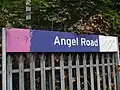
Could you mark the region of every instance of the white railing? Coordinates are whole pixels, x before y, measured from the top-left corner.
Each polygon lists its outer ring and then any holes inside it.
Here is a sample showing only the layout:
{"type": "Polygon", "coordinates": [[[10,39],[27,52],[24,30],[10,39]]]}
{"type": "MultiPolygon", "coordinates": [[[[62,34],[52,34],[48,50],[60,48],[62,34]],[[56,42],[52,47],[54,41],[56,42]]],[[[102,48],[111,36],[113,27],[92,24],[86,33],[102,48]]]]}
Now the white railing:
{"type": "Polygon", "coordinates": [[[115,53],[41,53],[37,54],[39,53],[15,54],[8,54],[7,57],[7,90],[117,90],[117,81],[116,75],[117,77],[116,70],[116,62],[117,58],[115,53]]]}

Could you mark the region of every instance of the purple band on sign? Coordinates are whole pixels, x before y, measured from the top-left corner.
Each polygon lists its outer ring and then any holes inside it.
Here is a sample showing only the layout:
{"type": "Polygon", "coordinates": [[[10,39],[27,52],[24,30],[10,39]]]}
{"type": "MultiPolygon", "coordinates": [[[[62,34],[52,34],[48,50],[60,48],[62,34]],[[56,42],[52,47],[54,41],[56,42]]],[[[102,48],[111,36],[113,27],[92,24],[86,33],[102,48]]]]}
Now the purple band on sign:
{"type": "Polygon", "coordinates": [[[32,35],[31,42],[31,52],[99,52],[99,39],[98,35],[78,35],[71,33],[61,32],[47,31],[43,31],[33,30],[32,32],[31,30],[32,35]]]}

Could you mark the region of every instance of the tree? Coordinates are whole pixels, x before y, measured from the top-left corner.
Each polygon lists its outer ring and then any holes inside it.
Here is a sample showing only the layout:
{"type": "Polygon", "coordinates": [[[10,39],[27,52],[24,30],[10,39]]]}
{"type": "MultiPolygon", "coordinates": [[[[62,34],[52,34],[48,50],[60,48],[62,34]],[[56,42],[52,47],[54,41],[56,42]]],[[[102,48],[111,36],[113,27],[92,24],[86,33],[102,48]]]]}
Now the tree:
{"type": "Polygon", "coordinates": [[[37,29],[53,30],[60,31],[74,32],[81,33],[86,33],[105,34],[116,34],[120,33],[119,28],[120,30],[120,5],[118,0],[94,0],[96,1],[88,0],[32,0],[32,18],[30,21],[26,21],[25,18],[26,13],[25,10],[25,4],[24,0],[19,1],[17,0],[11,1],[13,0],[3,0],[1,6],[0,18],[1,22],[0,26],[3,27],[8,22],[12,23],[13,27],[17,27],[22,28],[26,26],[26,24],[31,26],[32,28],[37,29]],[[5,3],[7,2],[8,4],[5,3]]]}
{"type": "Polygon", "coordinates": [[[118,9],[119,5],[119,1],[105,0],[99,0],[95,1],[89,0],[59,0],[49,1],[39,0],[35,0],[33,4],[33,16],[37,15],[37,17],[33,17],[33,24],[32,22],[33,28],[35,28],[52,29],[62,31],[67,31],[81,33],[88,33],[105,34],[113,34],[114,31],[114,34],[119,33],[120,25],[120,18],[119,11],[120,9],[118,9]]]}
{"type": "Polygon", "coordinates": [[[13,0],[15,1],[11,0],[3,0],[1,1],[0,2],[0,27],[5,27],[7,23],[11,23],[14,27],[19,27],[19,28],[23,26],[24,26],[25,19],[24,4],[22,3],[25,3],[21,0],[22,1],[18,0],[13,0]]]}

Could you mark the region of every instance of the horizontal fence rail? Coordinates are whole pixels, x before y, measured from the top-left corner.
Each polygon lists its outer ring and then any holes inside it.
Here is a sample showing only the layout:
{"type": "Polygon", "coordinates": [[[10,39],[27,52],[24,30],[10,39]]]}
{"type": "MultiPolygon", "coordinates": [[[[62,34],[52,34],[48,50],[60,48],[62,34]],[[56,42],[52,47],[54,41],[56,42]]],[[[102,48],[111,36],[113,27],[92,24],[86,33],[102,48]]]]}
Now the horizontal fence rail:
{"type": "Polygon", "coordinates": [[[117,85],[116,80],[117,80],[116,76],[117,71],[116,70],[116,59],[117,61],[116,53],[26,53],[28,54],[18,53],[19,54],[8,53],[7,56],[7,90],[117,90],[117,85]]]}

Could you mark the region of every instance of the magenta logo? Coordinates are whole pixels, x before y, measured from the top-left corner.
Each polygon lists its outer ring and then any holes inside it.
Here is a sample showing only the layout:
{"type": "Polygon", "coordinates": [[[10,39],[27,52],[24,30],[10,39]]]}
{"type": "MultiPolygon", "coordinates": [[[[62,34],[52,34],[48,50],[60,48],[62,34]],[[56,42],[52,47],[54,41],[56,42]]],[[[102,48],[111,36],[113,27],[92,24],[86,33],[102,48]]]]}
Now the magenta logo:
{"type": "Polygon", "coordinates": [[[28,29],[14,29],[16,28],[8,30],[7,31],[6,35],[7,41],[6,39],[7,44],[7,48],[6,46],[7,52],[30,52],[30,30],[28,29]]]}

